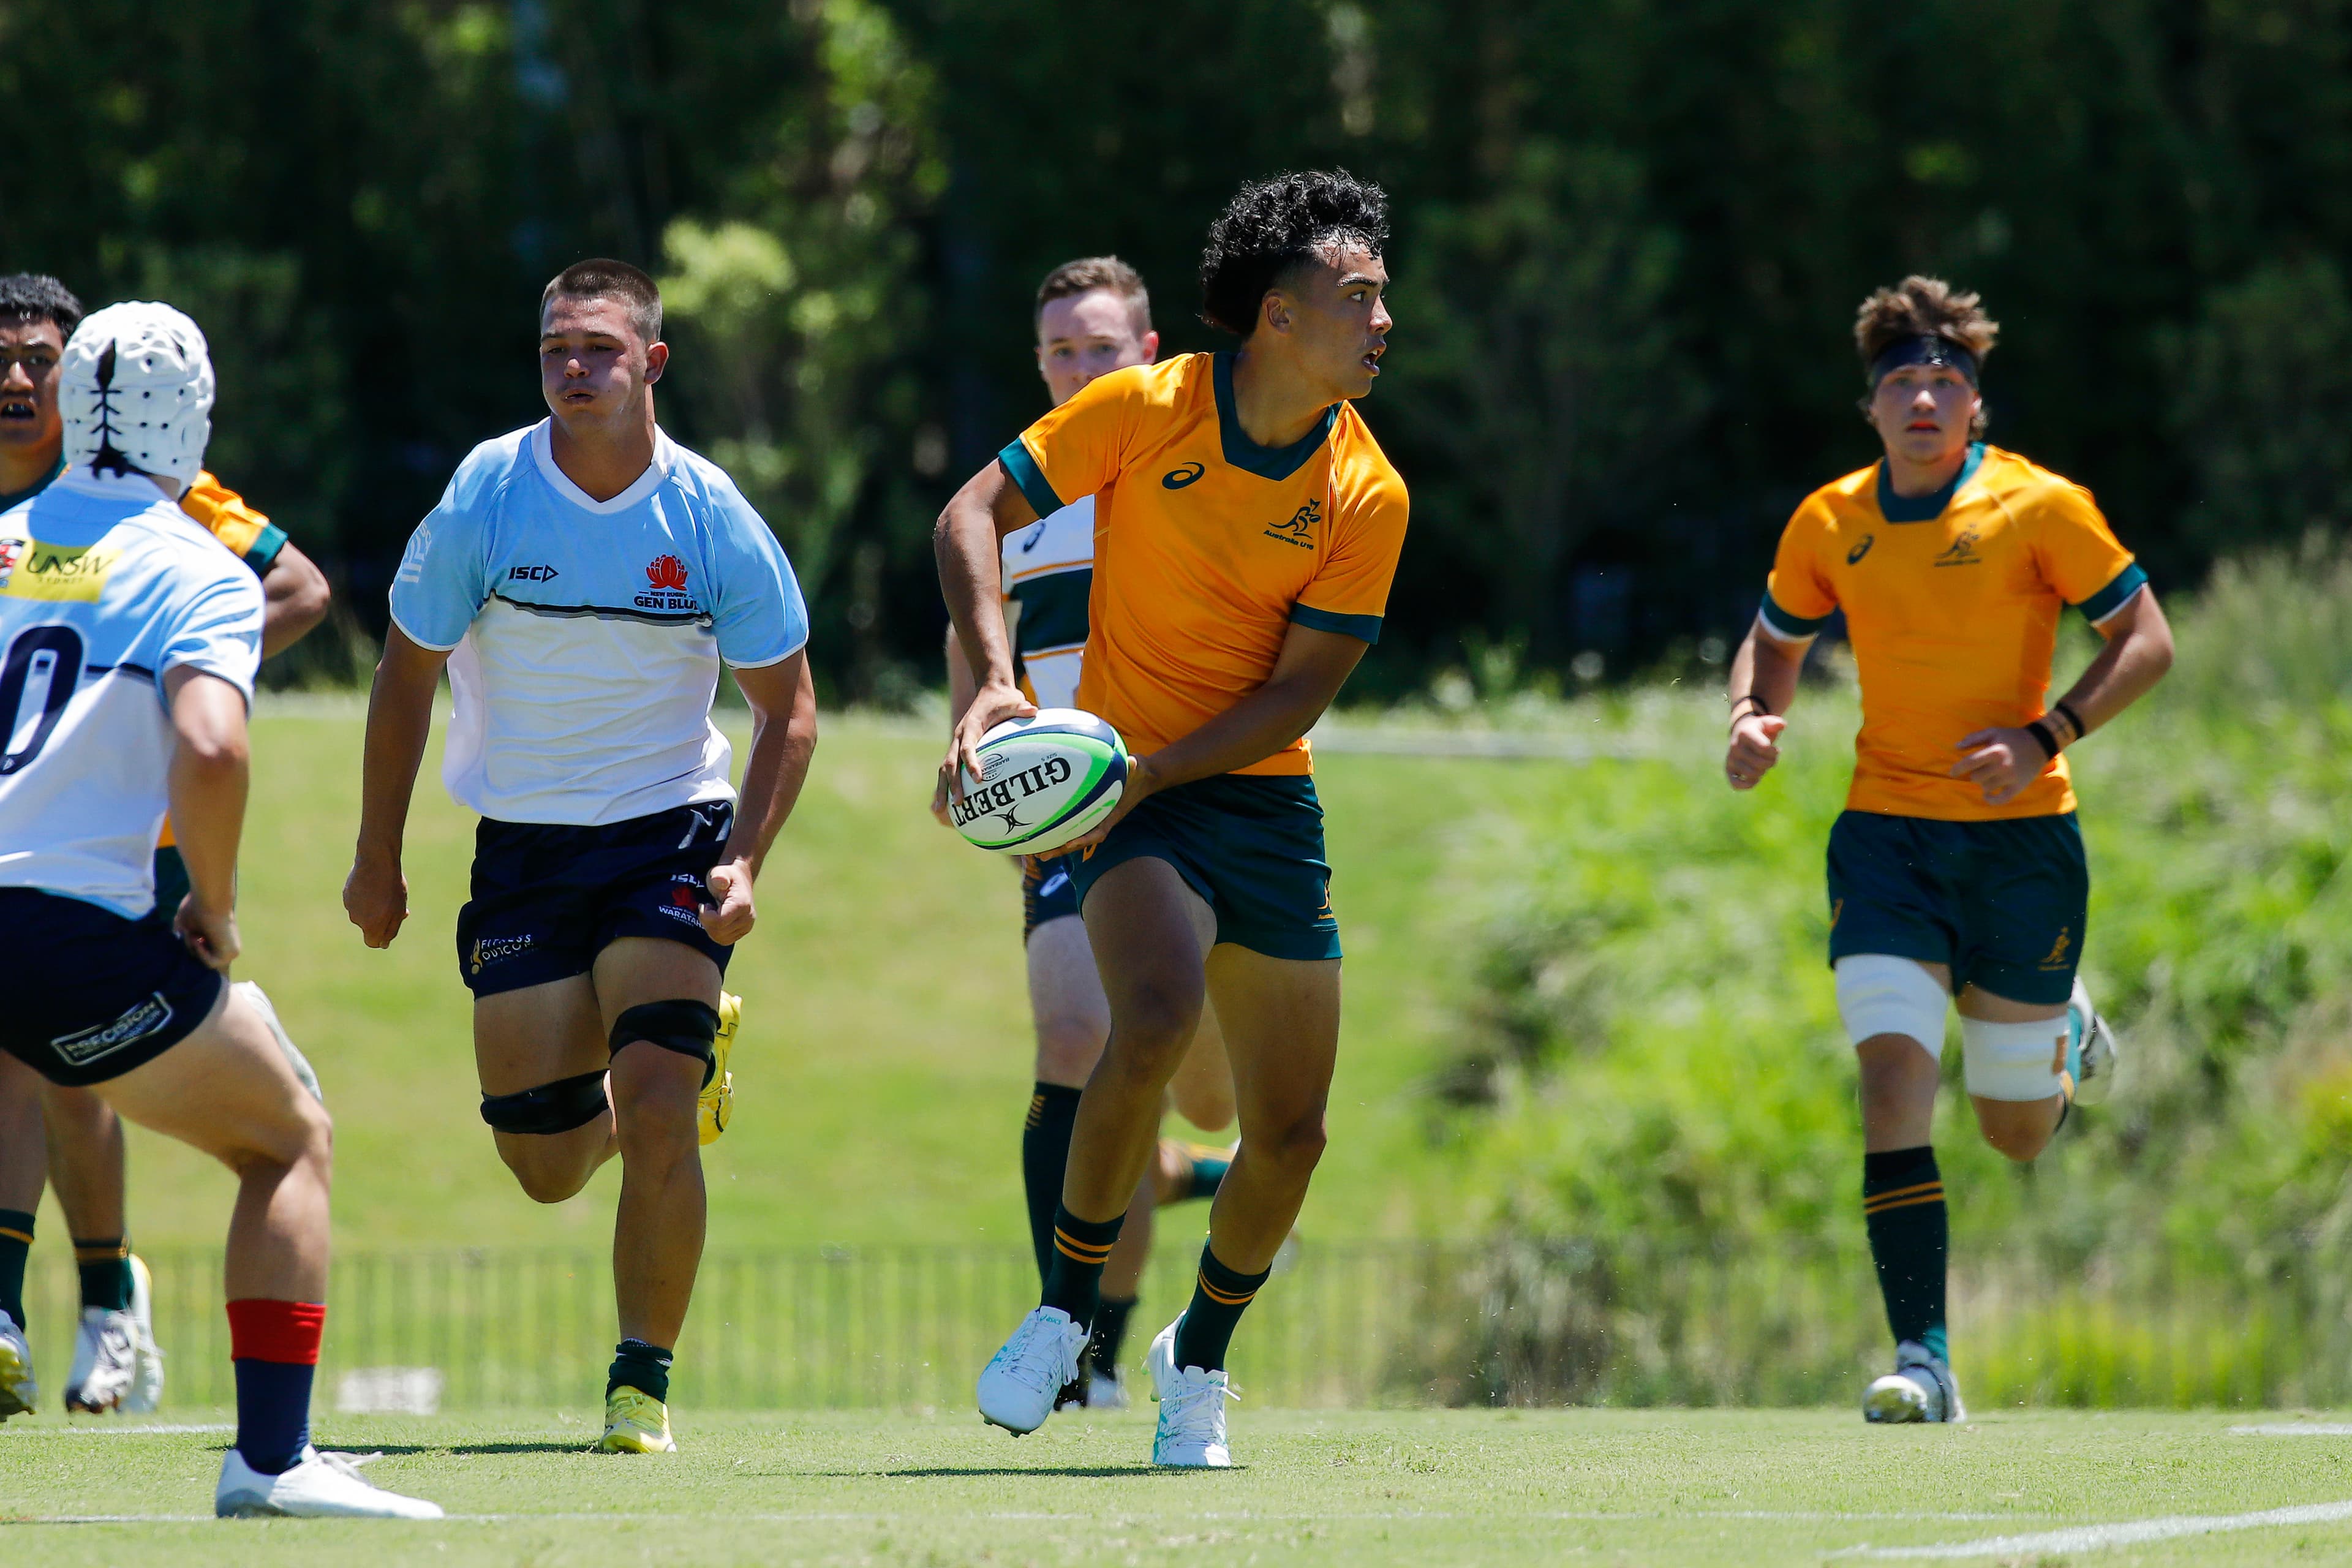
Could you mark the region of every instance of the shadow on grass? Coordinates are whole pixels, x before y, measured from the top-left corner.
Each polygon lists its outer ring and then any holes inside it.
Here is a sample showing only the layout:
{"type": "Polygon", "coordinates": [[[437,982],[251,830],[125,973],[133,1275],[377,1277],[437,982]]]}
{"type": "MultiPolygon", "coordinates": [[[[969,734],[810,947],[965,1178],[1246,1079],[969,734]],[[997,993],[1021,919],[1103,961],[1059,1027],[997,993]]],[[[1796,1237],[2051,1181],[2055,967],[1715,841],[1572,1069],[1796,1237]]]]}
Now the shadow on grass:
{"type": "Polygon", "coordinates": [[[1128,1465],[1085,1465],[1019,1467],[980,1466],[850,1470],[796,1471],[792,1473],[814,1478],[835,1479],[969,1479],[1057,1477],[1088,1479],[1130,1479],[1146,1476],[1181,1476],[1192,1472],[1157,1467],[1140,1461],[1128,1465]]]}
{"type": "Polygon", "coordinates": [[[593,1441],[583,1439],[567,1442],[529,1441],[436,1444],[366,1444],[358,1446],[361,1451],[386,1455],[441,1454],[478,1456],[520,1454],[586,1454],[593,1452],[593,1441]]]}

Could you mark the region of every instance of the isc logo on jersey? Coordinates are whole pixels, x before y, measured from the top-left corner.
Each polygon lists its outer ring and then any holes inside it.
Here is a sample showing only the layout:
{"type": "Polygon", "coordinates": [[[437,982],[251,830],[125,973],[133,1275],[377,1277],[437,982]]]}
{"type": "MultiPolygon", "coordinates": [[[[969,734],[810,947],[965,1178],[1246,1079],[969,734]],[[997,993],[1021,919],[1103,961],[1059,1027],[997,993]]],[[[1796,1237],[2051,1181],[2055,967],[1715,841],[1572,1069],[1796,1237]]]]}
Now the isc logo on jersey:
{"type": "Polygon", "coordinates": [[[977,749],[983,773],[978,780],[965,773],[962,797],[950,802],[950,817],[967,840],[979,847],[1007,853],[1050,855],[1098,825],[1118,803],[1128,766],[1128,754],[1116,731],[1096,715],[1074,709],[1042,709],[1032,717],[1007,721],[989,730],[977,749]]]}

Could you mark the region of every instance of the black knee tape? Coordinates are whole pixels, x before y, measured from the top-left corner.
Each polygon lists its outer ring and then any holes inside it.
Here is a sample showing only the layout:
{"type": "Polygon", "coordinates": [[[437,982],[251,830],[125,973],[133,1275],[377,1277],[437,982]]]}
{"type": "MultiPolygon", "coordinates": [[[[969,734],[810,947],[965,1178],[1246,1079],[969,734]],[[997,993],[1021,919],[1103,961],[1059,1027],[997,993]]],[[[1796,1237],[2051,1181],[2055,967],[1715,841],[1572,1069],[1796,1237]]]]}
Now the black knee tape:
{"type": "Polygon", "coordinates": [[[610,1035],[610,1049],[614,1053],[632,1042],[641,1041],[701,1060],[706,1066],[705,1082],[715,1068],[715,1040],[719,1020],[717,1009],[698,1001],[673,1000],[639,1005],[624,1011],[615,1021],[610,1035]]]}
{"type": "Polygon", "coordinates": [[[547,1135],[569,1131],[593,1120],[606,1110],[605,1072],[594,1071],[555,1081],[517,1093],[498,1096],[483,1095],[480,1111],[483,1121],[494,1130],[509,1133],[547,1135]]]}

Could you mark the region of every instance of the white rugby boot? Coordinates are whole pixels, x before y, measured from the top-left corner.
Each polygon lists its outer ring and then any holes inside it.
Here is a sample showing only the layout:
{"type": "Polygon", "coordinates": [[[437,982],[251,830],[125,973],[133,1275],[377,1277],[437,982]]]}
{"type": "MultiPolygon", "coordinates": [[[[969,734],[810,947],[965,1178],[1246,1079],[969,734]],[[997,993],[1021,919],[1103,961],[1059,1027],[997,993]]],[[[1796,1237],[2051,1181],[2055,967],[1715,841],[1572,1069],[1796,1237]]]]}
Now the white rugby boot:
{"type": "Polygon", "coordinates": [[[378,1456],[363,1458],[306,1447],[300,1459],[289,1470],[274,1476],[256,1472],[234,1447],[226,1454],[215,1496],[217,1517],[373,1518],[426,1521],[445,1518],[440,1505],[376,1488],[359,1474],[359,1466],[378,1456]]]}
{"type": "Polygon", "coordinates": [[[982,1419],[1018,1436],[1037,1429],[1054,1411],[1063,1389],[1078,1379],[1079,1361],[1089,1338],[1088,1331],[1058,1309],[1041,1306],[1032,1310],[980,1374],[975,1394],[982,1419]]]}
{"type": "Polygon", "coordinates": [[[2066,1068],[2073,1080],[2072,1102],[2095,1105],[2107,1099],[2115,1085],[2120,1053],[2118,1040],[2105,1018],[2097,1012],[2081,978],[2077,975],[2068,1005],[2069,1040],[2066,1068]]]}
{"type": "Polygon", "coordinates": [[[135,1384],[137,1326],[130,1311],[91,1307],[83,1309],[78,1329],[75,1352],[64,1397],[68,1412],[101,1414],[119,1409],[135,1384]]]}
{"type": "Polygon", "coordinates": [[[1232,1397],[1226,1372],[1174,1366],[1174,1342],[1182,1320],[1181,1314],[1151,1342],[1147,1361],[1160,1410],[1152,1453],[1153,1465],[1171,1468],[1231,1468],[1232,1462],[1227,1444],[1226,1403],[1232,1397]]]}
{"type": "Polygon", "coordinates": [[[1130,1399],[1118,1374],[1089,1367],[1084,1374],[1085,1388],[1082,1407],[1092,1410],[1125,1410],[1130,1407],[1130,1399]]]}
{"type": "Polygon", "coordinates": [[[124,1397],[121,1407],[127,1413],[150,1414],[158,1408],[164,1385],[163,1353],[155,1341],[152,1327],[152,1276],[144,1261],[134,1253],[130,1258],[133,1285],[130,1311],[133,1330],[134,1373],[131,1388],[124,1397]]]}
{"type": "Polygon", "coordinates": [[[1866,1422],[1891,1424],[1965,1422],[1966,1410],[1948,1364],[1916,1342],[1905,1341],[1897,1345],[1895,1373],[1874,1381],[1865,1392],[1862,1406],[1866,1422]]]}
{"type": "Polygon", "coordinates": [[[245,998],[262,1017],[295,1075],[315,1100],[324,1105],[323,1091],[314,1070],[284,1027],[270,1000],[257,982],[246,981],[234,983],[232,989],[245,998]]]}
{"type": "Polygon", "coordinates": [[[23,1330],[5,1310],[0,1310],[0,1422],[12,1415],[32,1414],[37,1406],[37,1386],[34,1373],[33,1359],[23,1330]]]}

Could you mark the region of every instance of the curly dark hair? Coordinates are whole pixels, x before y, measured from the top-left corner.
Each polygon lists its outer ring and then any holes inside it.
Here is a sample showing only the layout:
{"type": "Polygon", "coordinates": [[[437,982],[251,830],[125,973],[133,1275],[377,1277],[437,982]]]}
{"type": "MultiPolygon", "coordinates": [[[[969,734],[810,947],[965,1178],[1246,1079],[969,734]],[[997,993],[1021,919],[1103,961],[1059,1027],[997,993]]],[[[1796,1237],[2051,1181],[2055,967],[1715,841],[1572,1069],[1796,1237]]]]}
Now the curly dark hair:
{"type": "Polygon", "coordinates": [[[41,274],[17,273],[0,277],[0,320],[21,321],[47,321],[55,325],[62,337],[69,337],[86,313],[80,300],[56,278],[41,274]]]}
{"type": "Polygon", "coordinates": [[[1389,236],[1387,195],[1378,185],[1360,180],[1343,170],[1286,172],[1264,181],[1244,184],[1212,226],[1200,267],[1202,321],[1246,339],[1254,330],[1265,294],[1295,267],[1319,259],[1318,251],[1336,241],[1361,246],[1374,257],[1381,257],[1389,236]]]}

